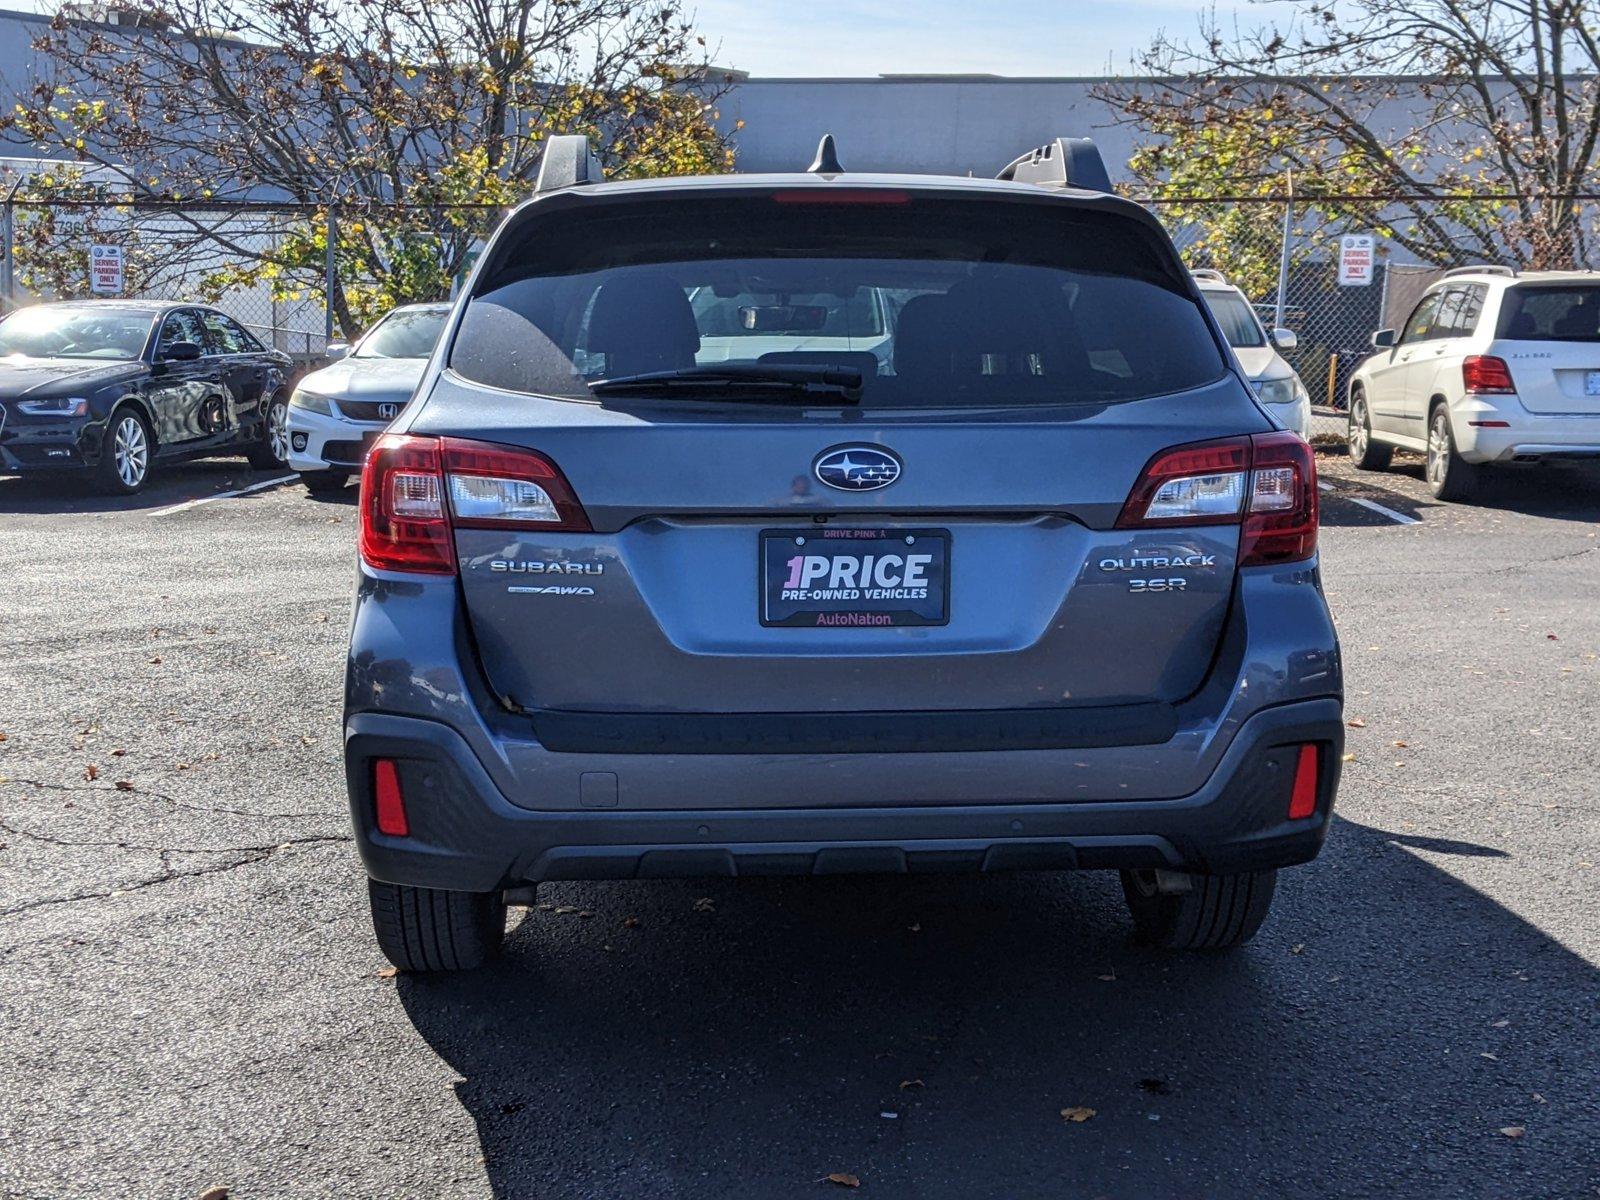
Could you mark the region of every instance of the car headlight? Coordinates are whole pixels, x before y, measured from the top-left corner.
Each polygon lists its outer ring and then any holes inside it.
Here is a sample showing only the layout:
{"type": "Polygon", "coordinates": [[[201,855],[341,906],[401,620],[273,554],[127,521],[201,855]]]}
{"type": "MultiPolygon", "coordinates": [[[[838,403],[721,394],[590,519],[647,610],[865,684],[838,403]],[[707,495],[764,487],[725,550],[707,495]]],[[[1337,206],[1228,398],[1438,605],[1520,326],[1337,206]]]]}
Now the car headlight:
{"type": "Polygon", "coordinates": [[[329,398],[309,392],[297,387],[292,393],[289,403],[291,407],[326,416],[333,416],[332,409],[329,398]]]}
{"type": "Polygon", "coordinates": [[[33,415],[79,417],[88,414],[89,399],[81,397],[56,397],[51,399],[24,400],[17,402],[17,407],[21,412],[33,415]]]}
{"type": "Polygon", "coordinates": [[[1285,405],[1309,401],[1309,395],[1297,375],[1290,375],[1285,377],[1257,380],[1254,385],[1260,398],[1266,403],[1276,405],[1285,405]]]}

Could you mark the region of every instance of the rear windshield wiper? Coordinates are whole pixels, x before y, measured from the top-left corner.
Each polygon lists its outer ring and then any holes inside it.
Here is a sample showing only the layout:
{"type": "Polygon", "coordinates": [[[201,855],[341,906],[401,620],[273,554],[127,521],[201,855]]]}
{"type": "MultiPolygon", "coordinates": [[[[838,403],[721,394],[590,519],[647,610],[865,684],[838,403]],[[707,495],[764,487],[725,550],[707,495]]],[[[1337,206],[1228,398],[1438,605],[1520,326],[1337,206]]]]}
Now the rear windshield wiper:
{"type": "Polygon", "coordinates": [[[849,367],[785,366],[751,364],[697,367],[618,376],[590,381],[587,387],[598,395],[616,394],[661,395],[701,393],[715,399],[736,394],[741,398],[768,399],[783,402],[804,402],[821,397],[849,404],[859,404],[863,381],[861,371],[849,367]]]}

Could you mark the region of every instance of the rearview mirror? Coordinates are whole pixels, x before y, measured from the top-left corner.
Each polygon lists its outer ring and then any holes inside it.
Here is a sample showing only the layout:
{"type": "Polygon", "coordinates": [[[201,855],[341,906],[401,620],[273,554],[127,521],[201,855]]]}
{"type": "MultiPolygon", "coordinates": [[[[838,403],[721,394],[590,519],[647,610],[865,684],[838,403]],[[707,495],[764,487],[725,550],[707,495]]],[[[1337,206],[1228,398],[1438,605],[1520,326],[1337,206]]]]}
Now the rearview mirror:
{"type": "Polygon", "coordinates": [[[324,357],[331,361],[341,360],[349,354],[351,348],[348,343],[340,342],[329,342],[325,348],[324,357]]]}
{"type": "Polygon", "coordinates": [[[1295,350],[1298,344],[1298,338],[1296,333],[1290,329],[1279,327],[1272,330],[1271,339],[1276,349],[1280,351],[1287,352],[1295,350]]]}
{"type": "Polygon", "coordinates": [[[1380,349],[1393,347],[1396,343],[1396,331],[1392,329],[1380,329],[1371,335],[1371,343],[1373,347],[1380,349]]]}
{"type": "Polygon", "coordinates": [[[745,330],[756,332],[814,332],[823,328],[827,322],[828,310],[825,306],[793,305],[775,305],[771,306],[747,306],[739,308],[740,322],[745,330]]]}
{"type": "Polygon", "coordinates": [[[181,340],[167,344],[162,353],[162,357],[165,361],[176,362],[186,362],[195,361],[203,357],[203,348],[194,342],[181,340]]]}

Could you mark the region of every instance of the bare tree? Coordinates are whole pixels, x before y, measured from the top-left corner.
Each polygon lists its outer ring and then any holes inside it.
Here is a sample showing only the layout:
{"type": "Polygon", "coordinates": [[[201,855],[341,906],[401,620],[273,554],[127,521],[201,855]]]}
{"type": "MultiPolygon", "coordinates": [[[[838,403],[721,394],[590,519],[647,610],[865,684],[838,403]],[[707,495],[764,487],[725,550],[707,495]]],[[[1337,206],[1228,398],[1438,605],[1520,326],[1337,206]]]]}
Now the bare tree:
{"type": "Polygon", "coordinates": [[[1404,195],[1417,198],[1385,206],[1384,233],[1422,259],[1440,264],[1507,259],[1526,266],[1566,266],[1587,262],[1594,210],[1571,199],[1595,188],[1600,115],[1600,2],[1590,0],[1307,0],[1284,22],[1228,28],[1209,16],[1193,41],[1159,38],[1135,63],[1146,77],[1105,85],[1099,93],[1152,138],[1133,162],[1142,183],[1159,195],[1196,194],[1257,195],[1282,189],[1286,171],[1293,171],[1297,192],[1331,216],[1371,220],[1374,208],[1359,197],[1404,195]]]}

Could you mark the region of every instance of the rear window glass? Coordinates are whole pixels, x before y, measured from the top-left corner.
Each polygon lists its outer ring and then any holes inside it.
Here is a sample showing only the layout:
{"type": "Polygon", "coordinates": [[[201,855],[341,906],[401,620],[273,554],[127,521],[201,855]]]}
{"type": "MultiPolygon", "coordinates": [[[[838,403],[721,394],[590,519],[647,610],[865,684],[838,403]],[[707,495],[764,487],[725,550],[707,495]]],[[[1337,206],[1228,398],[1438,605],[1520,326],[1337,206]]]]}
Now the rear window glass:
{"type": "Polygon", "coordinates": [[[1600,342],[1600,287],[1580,286],[1542,286],[1520,285],[1508,289],[1504,298],[1496,337],[1511,340],[1600,342]]]}
{"type": "Polygon", "coordinates": [[[1266,345],[1264,333],[1249,304],[1237,293],[1205,290],[1201,293],[1221,328],[1225,338],[1233,348],[1258,348],[1266,345]]]}
{"type": "Polygon", "coordinates": [[[1126,216],[1049,205],[906,198],[903,203],[847,204],[792,203],[763,193],[745,198],[677,197],[533,219],[486,265],[450,351],[450,366],[464,377],[506,390],[587,399],[593,382],[651,372],[737,367],[835,366],[860,370],[864,407],[944,407],[1117,402],[1192,388],[1221,378],[1226,366],[1176,261],[1154,232],[1126,216]]]}

